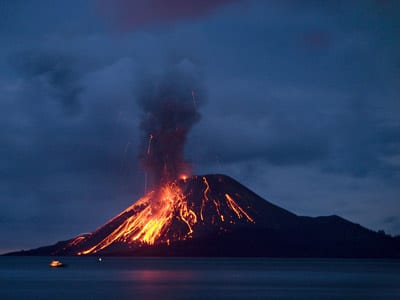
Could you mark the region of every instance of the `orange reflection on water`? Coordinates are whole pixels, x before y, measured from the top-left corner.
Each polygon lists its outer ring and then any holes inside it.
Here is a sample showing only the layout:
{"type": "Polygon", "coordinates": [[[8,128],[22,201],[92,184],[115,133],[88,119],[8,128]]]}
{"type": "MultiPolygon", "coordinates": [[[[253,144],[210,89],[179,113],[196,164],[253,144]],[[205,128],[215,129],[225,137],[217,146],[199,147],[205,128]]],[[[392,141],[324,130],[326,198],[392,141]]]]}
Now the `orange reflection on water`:
{"type": "Polygon", "coordinates": [[[128,273],[129,279],[130,279],[147,283],[160,283],[183,282],[194,278],[195,276],[194,272],[188,271],[179,270],[175,271],[167,270],[141,270],[139,271],[133,271],[128,273]]]}

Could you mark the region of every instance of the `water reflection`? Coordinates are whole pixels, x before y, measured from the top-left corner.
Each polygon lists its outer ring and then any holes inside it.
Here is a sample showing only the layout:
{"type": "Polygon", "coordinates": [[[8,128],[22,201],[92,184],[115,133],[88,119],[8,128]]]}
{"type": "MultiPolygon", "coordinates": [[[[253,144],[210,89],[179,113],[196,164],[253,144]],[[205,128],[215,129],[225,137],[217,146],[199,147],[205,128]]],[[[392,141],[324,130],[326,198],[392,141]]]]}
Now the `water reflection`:
{"type": "Polygon", "coordinates": [[[134,270],[124,272],[122,280],[128,281],[131,286],[132,297],[136,299],[204,299],[208,298],[213,299],[250,299],[256,291],[256,297],[264,295],[263,284],[260,279],[270,272],[247,271],[243,270],[237,272],[230,270],[214,268],[202,269],[194,269],[190,270],[158,270],[154,269],[134,270]]]}
{"type": "Polygon", "coordinates": [[[128,279],[131,280],[146,283],[156,283],[175,282],[193,280],[195,277],[195,272],[191,271],[184,271],[176,270],[178,271],[164,270],[139,270],[137,271],[129,271],[124,275],[124,279],[128,279]]]}
{"type": "Polygon", "coordinates": [[[161,299],[165,300],[172,299],[192,299],[197,297],[193,295],[194,291],[199,285],[199,273],[194,271],[186,270],[164,270],[144,269],[146,270],[126,271],[122,276],[124,281],[126,281],[130,286],[130,288],[132,299],[161,299]]]}
{"type": "Polygon", "coordinates": [[[56,294],[58,300],[69,299],[160,299],[164,300],[175,299],[230,299],[335,299],[339,300],[350,299],[400,299],[400,261],[369,260],[318,260],[234,259],[155,259],[107,258],[100,263],[92,258],[63,258],[70,267],[59,270],[48,267],[49,257],[0,257],[0,299],[54,299],[56,294]]]}

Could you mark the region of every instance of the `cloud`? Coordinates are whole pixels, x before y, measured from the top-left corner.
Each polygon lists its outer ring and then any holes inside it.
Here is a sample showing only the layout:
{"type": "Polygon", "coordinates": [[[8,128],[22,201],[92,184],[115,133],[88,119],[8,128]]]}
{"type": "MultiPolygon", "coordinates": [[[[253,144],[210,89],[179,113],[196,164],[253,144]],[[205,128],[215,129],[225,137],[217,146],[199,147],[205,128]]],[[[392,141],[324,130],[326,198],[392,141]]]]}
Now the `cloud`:
{"type": "Polygon", "coordinates": [[[191,146],[188,152],[193,158],[199,160],[199,164],[212,162],[217,163],[240,163],[248,161],[261,160],[271,165],[297,165],[319,163],[324,159],[326,159],[329,152],[329,141],[321,135],[314,133],[302,124],[298,124],[298,128],[290,126],[275,128],[274,120],[266,119],[264,121],[256,120],[256,118],[231,116],[227,117],[219,116],[210,116],[206,114],[203,121],[194,131],[194,135],[191,139],[191,146]],[[212,134],[210,134],[210,128],[212,128],[212,134]]]}
{"type": "Polygon", "coordinates": [[[10,80],[9,84],[1,82],[0,89],[4,98],[0,105],[2,116],[0,124],[5,130],[0,131],[0,141],[3,146],[0,150],[0,205],[7,207],[0,216],[0,222],[7,222],[7,228],[18,228],[21,232],[19,239],[25,239],[32,244],[41,237],[22,233],[32,230],[44,232],[42,244],[53,242],[62,238],[68,238],[84,230],[91,230],[122,209],[143,192],[141,174],[137,160],[138,122],[135,113],[135,107],[132,95],[132,62],[128,59],[120,59],[105,65],[98,65],[87,71],[77,60],[69,67],[65,56],[61,56],[59,64],[51,57],[39,55],[40,59],[29,59],[30,65],[25,62],[19,67],[17,80],[10,80]],[[59,95],[70,95],[69,86],[78,86],[82,88],[79,94],[79,109],[72,118],[59,95]],[[66,80],[56,80],[71,68],[77,71],[66,80]],[[88,221],[87,216],[96,207],[108,207],[101,210],[88,221]]]}
{"type": "Polygon", "coordinates": [[[32,96],[47,97],[58,100],[65,113],[70,115],[78,112],[80,108],[79,98],[83,88],[80,82],[78,70],[74,68],[76,65],[73,58],[59,53],[39,51],[24,51],[11,56],[10,63],[14,66],[16,71],[25,79],[26,89],[31,89],[33,93],[32,96]]]}
{"type": "Polygon", "coordinates": [[[168,0],[170,1],[159,0],[97,0],[98,7],[101,14],[110,19],[120,27],[126,30],[131,29],[135,30],[140,27],[163,24],[164,23],[173,23],[180,20],[198,18],[210,13],[219,7],[239,0],[168,0]]]}
{"type": "MultiPolygon", "coordinates": [[[[367,96],[353,98],[342,104],[336,115],[336,121],[330,129],[330,134],[332,142],[328,160],[323,163],[323,170],[330,172],[346,173],[355,176],[366,176],[371,175],[386,178],[394,176],[399,172],[400,168],[390,163],[390,157],[400,152],[400,144],[397,137],[400,136],[400,124],[388,122],[390,119],[389,114],[382,119],[379,113],[381,110],[381,103],[376,101],[380,95],[367,96]]],[[[388,102],[387,107],[383,108],[385,112],[390,107],[388,102]]]]}

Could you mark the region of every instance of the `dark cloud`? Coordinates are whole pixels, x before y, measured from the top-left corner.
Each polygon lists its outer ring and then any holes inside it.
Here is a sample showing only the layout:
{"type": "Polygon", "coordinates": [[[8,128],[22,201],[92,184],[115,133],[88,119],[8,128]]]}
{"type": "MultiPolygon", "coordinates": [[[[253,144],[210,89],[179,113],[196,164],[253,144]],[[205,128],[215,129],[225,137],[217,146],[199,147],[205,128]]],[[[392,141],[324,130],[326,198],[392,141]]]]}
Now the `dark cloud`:
{"type": "MultiPolygon", "coordinates": [[[[189,153],[193,159],[202,160],[198,163],[207,163],[211,161],[221,163],[228,163],[252,161],[256,160],[265,162],[271,165],[303,165],[319,163],[328,157],[329,152],[329,141],[322,136],[317,135],[304,128],[281,128],[278,132],[267,124],[257,127],[250,127],[240,119],[232,118],[232,123],[226,123],[227,125],[223,126],[218,122],[211,120],[205,115],[204,124],[200,124],[199,129],[195,131],[189,153]],[[212,133],[209,132],[209,126],[215,126],[212,133]],[[202,141],[199,146],[198,140],[202,141]]],[[[299,127],[304,124],[298,124],[299,127]]]]}
{"type": "Polygon", "coordinates": [[[274,145],[269,146],[266,150],[265,155],[266,160],[272,164],[277,165],[284,165],[307,164],[313,162],[320,161],[327,156],[328,149],[328,145],[321,143],[321,141],[317,139],[316,140],[308,139],[301,139],[298,144],[295,140],[287,141],[287,143],[281,142],[274,145]]]}
{"type": "Polygon", "coordinates": [[[343,105],[343,109],[336,117],[336,123],[331,129],[330,133],[332,142],[329,159],[323,163],[325,171],[334,172],[343,172],[355,176],[364,176],[373,175],[385,178],[395,175],[399,170],[398,166],[391,166],[384,158],[400,152],[400,142],[398,138],[400,135],[400,127],[396,123],[388,122],[379,115],[379,103],[367,96],[350,99],[343,105]]]}
{"type": "MultiPolygon", "coordinates": [[[[0,195],[1,206],[8,209],[2,209],[1,220],[7,223],[7,228],[18,228],[20,235],[14,240],[21,245],[36,243],[37,236],[25,232],[29,231],[46,232],[45,243],[54,242],[46,239],[52,235],[54,239],[68,238],[84,230],[92,230],[110,217],[110,210],[116,213],[127,205],[142,193],[143,180],[137,159],[138,155],[138,123],[136,119],[134,100],[131,92],[133,83],[126,69],[130,68],[129,61],[113,62],[108,66],[99,65],[93,70],[87,70],[77,61],[72,62],[64,56],[38,56],[42,59],[28,60],[29,64],[23,60],[18,73],[18,84],[9,90],[3,87],[5,99],[0,104],[0,110],[3,114],[0,123],[6,130],[0,131],[0,195]],[[71,110],[64,106],[60,94],[67,100],[72,96],[68,89],[72,86],[82,87],[79,96],[79,110],[70,118],[71,110]],[[101,210],[94,216],[87,217],[94,208],[99,206],[108,208],[101,210]],[[122,84],[132,87],[125,89],[121,89],[118,84],[122,84]],[[111,82],[108,78],[118,78],[117,82],[111,82]],[[60,57],[59,63],[55,57],[60,57]],[[7,206],[11,202],[15,204],[7,206]]],[[[66,106],[73,105],[68,102],[66,106]]]]}
{"type": "Polygon", "coordinates": [[[127,0],[97,0],[98,7],[101,14],[109,18],[121,28],[128,29],[136,29],[140,27],[156,24],[157,25],[164,23],[173,23],[182,19],[188,19],[201,17],[213,11],[220,6],[239,1],[240,0],[169,0],[168,2],[161,0],[155,0],[151,1],[143,0],[135,0],[131,1],[127,0]]]}
{"type": "MultiPolygon", "coordinates": [[[[26,80],[27,88],[35,89],[40,94],[39,97],[43,97],[43,93],[51,98],[59,101],[62,107],[67,114],[74,114],[78,112],[80,108],[79,98],[83,90],[79,76],[80,76],[73,58],[65,55],[51,52],[31,51],[25,51],[14,55],[10,57],[10,62],[15,68],[18,73],[26,80]]],[[[33,99],[31,101],[40,101],[33,99]]]]}

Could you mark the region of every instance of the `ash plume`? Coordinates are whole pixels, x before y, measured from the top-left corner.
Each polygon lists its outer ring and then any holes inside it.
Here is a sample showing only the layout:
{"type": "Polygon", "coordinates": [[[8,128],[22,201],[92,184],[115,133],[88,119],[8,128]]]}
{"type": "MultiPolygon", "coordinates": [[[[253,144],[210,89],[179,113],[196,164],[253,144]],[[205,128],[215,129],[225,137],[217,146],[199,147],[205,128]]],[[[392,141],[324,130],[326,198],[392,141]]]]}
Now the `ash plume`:
{"type": "Polygon", "coordinates": [[[184,148],[188,134],[194,124],[200,120],[199,106],[203,103],[205,97],[199,74],[192,62],[183,59],[180,63],[168,68],[163,74],[149,77],[141,81],[139,86],[138,103],[142,110],[141,128],[144,134],[144,142],[141,160],[146,173],[148,177],[149,186],[156,186],[178,178],[180,174],[186,174],[190,172],[190,164],[184,160],[184,148]]]}

